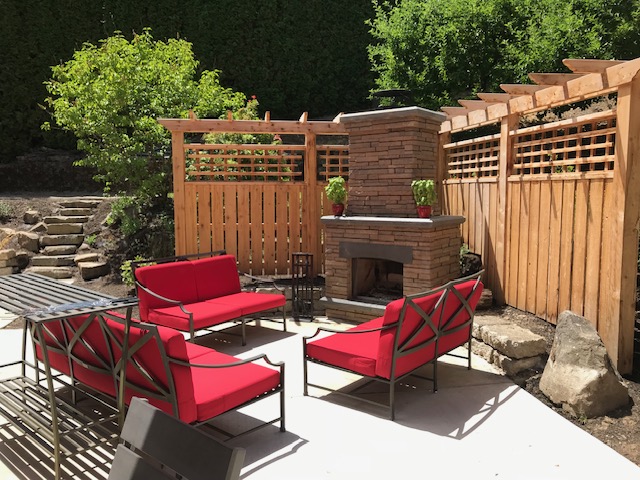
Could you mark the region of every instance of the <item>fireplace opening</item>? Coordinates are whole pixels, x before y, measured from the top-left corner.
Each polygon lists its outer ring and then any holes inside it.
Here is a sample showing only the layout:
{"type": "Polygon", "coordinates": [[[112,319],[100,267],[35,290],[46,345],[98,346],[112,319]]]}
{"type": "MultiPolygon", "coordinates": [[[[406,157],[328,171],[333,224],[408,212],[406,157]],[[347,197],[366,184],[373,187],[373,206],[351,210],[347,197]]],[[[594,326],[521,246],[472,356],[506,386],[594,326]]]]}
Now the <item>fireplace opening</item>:
{"type": "Polygon", "coordinates": [[[352,300],[385,305],[391,301],[402,298],[403,294],[403,264],[399,262],[388,260],[372,258],[352,258],[352,300]]]}

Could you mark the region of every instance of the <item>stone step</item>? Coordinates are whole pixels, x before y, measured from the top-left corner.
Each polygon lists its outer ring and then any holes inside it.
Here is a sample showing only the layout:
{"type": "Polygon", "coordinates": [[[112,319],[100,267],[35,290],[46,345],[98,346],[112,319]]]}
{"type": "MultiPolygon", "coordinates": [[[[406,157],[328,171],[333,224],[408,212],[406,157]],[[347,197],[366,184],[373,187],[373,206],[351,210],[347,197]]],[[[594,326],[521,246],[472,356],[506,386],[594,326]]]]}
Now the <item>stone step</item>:
{"type": "Polygon", "coordinates": [[[73,234],[79,234],[83,233],[84,223],[53,223],[47,225],[46,233],[50,235],[73,234]]]}
{"type": "Polygon", "coordinates": [[[63,216],[89,216],[93,214],[93,209],[89,208],[64,208],[59,210],[58,215],[63,216]]]}
{"type": "Polygon", "coordinates": [[[73,245],[77,246],[81,245],[84,241],[84,235],[78,234],[73,234],[69,235],[49,235],[43,236],[40,240],[41,245],[44,247],[48,246],[61,245],[73,245]]]}
{"type": "Polygon", "coordinates": [[[29,267],[24,271],[38,274],[52,278],[59,279],[71,278],[73,275],[73,269],[69,267],[29,267]]]}
{"type": "Polygon", "coordinates": [[[99,257],[98,253],[83,253],[85,254],[81,254],[75,255],[74,259],[74,263],[77,264],[84,262],[97,262],[99,261],[99,257]]]}
{"type": "Polygon", "coordinates": [[[59,255],[72,255],[76,253],[79,248],[75,245],[56,245],[52,246],[48,246],[43,249],[42,252],[45,255],[50,255],[54,256],[59,255]]]}
{"type": "Polygon", "coordinates": [[[54,216],[48,216],[43,219],[44,223],[48,225],[48,224],[71,223],[85,223],[89,221],[89,216],[68,216],[56,215],[54,216]]]}
{"type": "Polygon", "coordinates": [[[84,280],[89,280],[101,277],[106,275],[110,273],[109,265],[105,262],[79,262],[78,266],[81,275],[84,280]]]}
{"type": "Polygon", "coordinates": [[[86,208],[90,209],[95,208],[101,203],[101,200],[79,199],[72,199],[68,200],[62,200],[57,203],[63,208],[86,208]]]}
{"type": "Polygon", "coordinates": [[[75,265],[75,255],[66,255],[52,256],[40,255],[32,257],[31,262],[32,266],[52,267],[71,266],[75,265]]]}

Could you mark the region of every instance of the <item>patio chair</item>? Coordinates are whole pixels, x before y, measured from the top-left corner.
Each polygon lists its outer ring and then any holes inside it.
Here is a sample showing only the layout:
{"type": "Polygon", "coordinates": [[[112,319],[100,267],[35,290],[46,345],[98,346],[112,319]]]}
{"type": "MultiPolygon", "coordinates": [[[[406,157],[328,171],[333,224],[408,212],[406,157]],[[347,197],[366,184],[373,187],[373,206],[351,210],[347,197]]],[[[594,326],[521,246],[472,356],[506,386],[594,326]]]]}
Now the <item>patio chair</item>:
{"type": "Polygon", "coordinates": [[[173,479],[205,480],[238,480],[245,455],[244,449],[229,447],[199,430],[177,419],[148,404],[144,399],[133,398],[121,434],[121,442],[118,446],[109,476],[109,480],[157,480],[173,479]]]}
{"type": "Polygon", "coordinates": [[[386,306],[384,316],[372,320],[345,331],[338,331],[320,326],[312,336],[303,338],[304,363],[304,395],[308,395],[308,385],[351,397],[375,405],[388,407],[390,420],[395,419],[395,384],[411,375],[415,375],[417,370],[428,364],[433,364],[433,377],[427,378],[433,382],[433,390],[437,392],[437,359],[444,354],[460,356],[449,352],[468,342],[467,367],[471,369],[471,335],[474,312],[482,291],[481,273],[452,281],[441,287],[393,301],[386,306]],[[389,396],[388,405],[308,382],[307,361],[349,372],[389,386],[389,396]],[[330,332],[331,335],[313,340],[322,331],[330,332]]]}

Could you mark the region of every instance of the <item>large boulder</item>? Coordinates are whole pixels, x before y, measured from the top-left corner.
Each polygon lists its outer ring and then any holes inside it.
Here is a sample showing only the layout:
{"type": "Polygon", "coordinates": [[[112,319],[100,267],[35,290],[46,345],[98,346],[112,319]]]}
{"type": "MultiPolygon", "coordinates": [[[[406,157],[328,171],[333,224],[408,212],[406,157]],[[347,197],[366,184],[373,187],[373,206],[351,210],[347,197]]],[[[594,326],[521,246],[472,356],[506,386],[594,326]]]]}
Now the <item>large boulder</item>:
{"type": "Polygon", "coordinates": [[[605,347],[596,330],[588,320],[569,311],[564,311],[559,316],[553,345],[539,385],[541,390],[553,403],[561,405],[563,409],[576,417],[590,418],[603,415],[617,408],[627,405],[629,401],[628,390],[618,372],[612,364],[605,347]]]}

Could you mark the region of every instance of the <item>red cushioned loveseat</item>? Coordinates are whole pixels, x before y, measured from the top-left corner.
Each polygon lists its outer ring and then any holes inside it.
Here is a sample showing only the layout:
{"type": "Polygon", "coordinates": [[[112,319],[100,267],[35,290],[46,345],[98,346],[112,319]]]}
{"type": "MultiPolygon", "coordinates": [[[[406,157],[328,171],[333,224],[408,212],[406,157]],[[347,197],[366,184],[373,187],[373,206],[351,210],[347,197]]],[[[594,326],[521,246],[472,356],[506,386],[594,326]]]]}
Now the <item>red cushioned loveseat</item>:
{"type": "MultiPolygon", "coordinates": [[[[132,321],[126,348],[124,343],[126,319],[113,311],[67,318],[47,323],[44,329],[48,360],[52,368],[70,377],[74,385],[85,386],[117,401],[118,405],[128,404],[133,396],[147,398],[151,404],[187,423],[195,425],[203,424],[226,412],[240,408],[264,397],[280,393],[280,412],[277,418],[261,423],[262,427],[279,421],[281,431],[285,430],[284,413],[284,364],[271,362],[264,354],[245,359],[240,359],[194,343],[186,342],[183,334],[170,328],[132,321]],[[126,364],[125,384],[120,390],[122,364],[126,364]],[[126,354],[126,362],[121,361],[126,354]]],[[[42,349],[36,345],[36,355],[43,362],[42,349]]]]}
{"type": "Polygon", "coordinates": [[[235,257],[221,252],[215,252],[213,257],[189,259],[194,256],[173,257],[168,259],[158,260],[154,264],[135,268],[134,273],[139,303],[140,318],[144,321],[173,328],[182,331],[189,332],[192,341],[197,330],[205,329],[232,321],[240,321],[242,325],[242,345],[246,344],[245,322],[253,320],[247,316],[281,308],[283,328],[286,332],[285,296],[281,294],[242,291],[239,278],[235,257]]]}
{"type": "Polygon", "coordinates": [[[386,306],[384,315],[345,331],[337,331],[320,327],[313,336],[303,338],[304,362],[304,394],[308,395],[308,385],[340,393],[329,388],[308,382],[307,361],[348,371],[389,385],[389,416],[393,420],[395,415],[394,400],[394,387],[397,382],[410,375],[423,366],[432,363],[434,392],[437,390],[437,358],[468,342],[468,368],[471,368],[470,342],[474,312],[483,288],[479,274],[450,282],[443,286],[427,292],[408,296],[390,303],[386,306]],[[331,332],[330,336],[314,339],[322,331],[331,332]]]}

